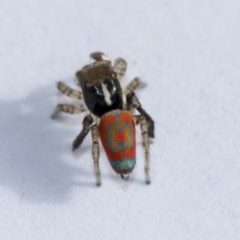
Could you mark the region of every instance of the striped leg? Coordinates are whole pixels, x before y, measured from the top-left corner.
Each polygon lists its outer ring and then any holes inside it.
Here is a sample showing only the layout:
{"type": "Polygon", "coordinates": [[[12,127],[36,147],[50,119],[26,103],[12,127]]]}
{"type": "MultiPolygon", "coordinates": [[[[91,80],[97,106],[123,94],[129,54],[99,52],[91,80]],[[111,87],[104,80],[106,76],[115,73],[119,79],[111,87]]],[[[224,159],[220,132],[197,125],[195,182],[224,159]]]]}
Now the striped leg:
{"type": "Polygon", "coordinates": [[[82,123],[83,127],[81,131],[74,141],[73,140],[72,149],[73,151],[80,146],[88,133],[91,128],[91,126],[93,123],[93,119],[91,115],[90,114],[86,116],[84,117],[86,118],[84,118],[82,123]]]}
{"type": "Polygon", "coordinates": [[[92,137],[92,154],[94,162],[94,166],[96,178],[96,182],[97,186],[100,186],[101,184],[101,180],[99,166],[99,131],[97,125],[93,125],[91,129],[92,137]]]}
{"type": "Polygon", "coordinates": [[[144,116],[141,116],[139,120],[140,122],[141,133],[142,137],[142,141],[144,149],[145,155],[145,179],[147,184],[150,184],[151,180],[150,182],[149,167],[150,163],[149,154],[149,146],[148,131],[147,122],[144,116]]]}
{"type": "Polygon", "coordinates": [[[125,90],[123,90],[126,95],[130,92],[134,91],[138,86],[142,84],[140,80],[140,78],[136,77],[123,89],[125,90]]]}
{"type": "Polygon", "coordinates": [[[130,111],[132,111],[132,107],[133,107],[138,110],[139,113],[143,116],[144,116],[147,122],[148,130],[148,137],[153,138],[154,138],[154,122],[153,120],[147,112],[142,108],[141,104],[138,99],[134,92],[129,92],[126,97],[127,101],[127,109],[130,111]]]}
{"type": "Polygon", "coordinates": [[[57,85],[58,90],[62,92],[64,94],[73,99],[82,99],[82,92],[81,92],[77,90],[73,89],[65,84],[66,83],[60,82],[58,82],[57,85]]]}
{"type": "Polygon", "coordinates": [[[58,104],[55,109],[51,117],[54,118],[56,118],[59,112],[63,112],[71,114],[78,114],[87,110],[85,106],[84,105],[80,105],[64,104],[58,104]]]}
{"type": "Polygon", "coordinates": [[[117,74],[118,79],[119,81],[124,77],[127,67],[127,63],[124,59],[120,58],[117,58],[114,63],[114,70],[117,74]]]}

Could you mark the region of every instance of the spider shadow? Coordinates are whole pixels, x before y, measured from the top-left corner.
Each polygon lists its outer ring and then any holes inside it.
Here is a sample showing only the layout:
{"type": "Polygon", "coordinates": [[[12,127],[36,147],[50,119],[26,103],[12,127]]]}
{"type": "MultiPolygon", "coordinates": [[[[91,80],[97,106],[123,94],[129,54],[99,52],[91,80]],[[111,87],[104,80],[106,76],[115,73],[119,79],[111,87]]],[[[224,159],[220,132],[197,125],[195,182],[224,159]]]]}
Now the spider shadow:
{"type": "MultiPolygon", "coordinates": [[[[24,99],[16,101],[0,101],[0,109],[1,113],[0,124],[0,131],[1,135],[0,142],[0,151],[1,155],[0,162],[0,185],[9,189],[19,196],[20,199],[32,202],[62,202],[67,201],[70,190],[73,186],[90,187],[95,187],[95,183],[91,180],[88,182],[79,181],[80,178],[85,180],[92,177],[92,172],[80,167],[78,163],[72,159],[79,157],[79,152],[73,154],[73,158],[68,156],[70,149],[71,139],[78,134],[69,127],[52,120],[50,116],[55,106],[56,102],[50,99],[56,92],[52,86],[37,90],[24,99]],[[75,180],[77,176],[78,180],[75,180]]],[[[88,150],[85,146],[81,154],[88,150]]],[[[63,123],[68,119],[63,117],[63,123]]],[[[81,128],[81,121],[78,126],[81,128]]],[[[79,122],[79,118],[74,120],[79,122]]]]}

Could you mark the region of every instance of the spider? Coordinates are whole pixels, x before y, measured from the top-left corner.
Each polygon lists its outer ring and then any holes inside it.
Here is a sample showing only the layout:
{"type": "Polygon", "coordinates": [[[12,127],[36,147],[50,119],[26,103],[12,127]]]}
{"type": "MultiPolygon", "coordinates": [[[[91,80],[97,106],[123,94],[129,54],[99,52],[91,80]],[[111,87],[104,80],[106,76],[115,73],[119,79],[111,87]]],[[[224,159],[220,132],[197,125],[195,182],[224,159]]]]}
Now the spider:
{"type": "Polygon", "coordinates": [[[82,90],[82,92],[71,88],[62,82],[57,82],[57,88],[64,94],[73,99],[84,99],[84,104],[75,105],[69,104],[58,104],[51,118],[55,118],[59,112],[63,112],[71,114],[78,114],[87,111],[88,113],[84,118],[82,124],[82,130],[73,142],[72,149],[74,150],[79,147],[90,130],[92,134],[92,155],[94,162],[94,166],[97,186],[101,186],[101,180],[99,166],[99,136],[112,168],[116,173],[120,174],[122,179],[129,180],[129,173],[131,173],[136,163],[136,148],[135,125],[140,124],[143,145],[145,156],[145,180],[148,185],[150,183],[149,166],[149,143],[150,139],[154,138],[154,122],[152,119],[142,107],[138,99],[133,91],[141,84],[140,79],[136,77],[123,89],[121,88],[120,81],[125,74],[127,66],[126,60],[117,57],[113,65],[107,56],[101,52],[95,52],[89,55],[95,61],[76,72],[76,83],[82,90]],[[135,109],[141,114],[134,114],[135,109]]]}

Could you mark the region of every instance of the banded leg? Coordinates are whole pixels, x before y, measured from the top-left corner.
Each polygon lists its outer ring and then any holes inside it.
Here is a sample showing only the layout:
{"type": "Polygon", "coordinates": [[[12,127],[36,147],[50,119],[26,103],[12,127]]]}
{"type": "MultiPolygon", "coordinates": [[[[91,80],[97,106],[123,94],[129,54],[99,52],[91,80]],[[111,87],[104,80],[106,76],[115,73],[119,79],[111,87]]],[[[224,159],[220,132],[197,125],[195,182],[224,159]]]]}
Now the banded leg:
{"type": "Polygon", "coordinates": [[[136,77],[124,88],[123,92],[124,91],[126,95],[130,92],[133,92],[141,83],[140,78],[136,77]]]}
{"type": "Polygon", "coordinates": [[[96,182],[97,186],[100,186],[101,184],[101,180],[99,166],[99,131],[97,125],[93,125],[91,129],[92,137],[92,154],[94,162],[94,166],[96,178],[96,182]]]}
{"type": "Polygon", "coordinates": [[[127,63],[124,59],[120,58],[117,58],[114,63],[114,70],[117,74],[117,77],[119,81],[124,77],[127,67],[127,63]]]}
{"type": "Polygon", "coordinates": [[[141,104],[136,96],[134,92],[129,92],[126,97],[127,101],[127,109],[131,111],[132,106],[133,107],[136,108],[139,112],[140,114],[144,116],[147,122],[148,130],[148,137],[153,138],[154,138],[154,122],[153,120],[147,112],[142,108],[141,104]]]}
{"type": "Polygon", "coordinates": [[[60,82],[58,82],[57,85],[58,90],[62,92],[64,94],[73,99],[82,99],[83,95],[82,97],[82,92],[81,92],[77,90],[73,89],[65,84],[66,83],[60,82]]]}
{"type": "Polygon", "coordinates": [[[98,61],[109,61],[110,63],[110,60],[104,53],[100,52],[94,52],[90,54],[90,57],[95,60],[98,61]]]}
{"type": "Polygon", "coordinates": [[[147,184],[150,184],[150,176],[149,172],[150,160],[149,147],[148,130],[147,122],[144,116],[141,116],[139,120],[140,121],[140,125],[142,138],[142,142],[144,150],[145,160],[145,180],[147,184]]]}
{"type": "Polygon", "coordinates": [[[59,112],[63,112],[71,114],[80,114],[80,113],[85,111],[87,110],[85,106],[84,105],[80,105],[64,104],[58,104],[55,109],[52,115],[51,116],[52,118],[56,118],[59,112]]]}
{"type": "Polygon", "coordinates": [[[72,150],[74,150],[79,147],[82,143],[84,139],[88,133],[90,129],[93,122],[93,117],[92,119],[91,115],[87,115],[83,120],[83,124],[82,122],[83,127],[81,131],[74,141],[73,142],[72,146],[72,150]]]}

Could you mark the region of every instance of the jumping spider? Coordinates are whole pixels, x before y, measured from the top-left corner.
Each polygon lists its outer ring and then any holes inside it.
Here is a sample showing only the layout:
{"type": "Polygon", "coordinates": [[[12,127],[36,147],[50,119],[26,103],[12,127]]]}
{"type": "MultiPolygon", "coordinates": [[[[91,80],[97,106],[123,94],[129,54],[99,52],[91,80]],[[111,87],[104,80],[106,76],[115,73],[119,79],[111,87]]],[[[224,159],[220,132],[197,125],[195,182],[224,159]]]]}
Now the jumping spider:
{"type": "Polygon", "coordinates": [[[113,67],[107,56],[100,52],[94,52],[89,56],[96,61],[85,66],[80,70],[76,72],[76,84],[82,89],[82,93],[69,87],[62,82],[58,82],[57,87],[61,92],[73,99],[83,99],[85,104],[74,105],[68,104],[58,104],[52,116],[54,119],[60,111],[71,114],[78,114],[85,111],[89,112],[82,121],[83,127],[81,131],[74,141],[72,146],[73,150],[79,147],[90,130],[92,134],[92,153],[94,164],[97,185],[100,186],[101,182],[99,167],[99,136],[110,163],[115,172],[121,175],[122,179],[128,180],[129,174],[134,168],[136,161],[136,147],[135,124],[140,124],[142,139],[145,155],[145,179],[147,184],[150,184],[149,167],[149,139],[154,137],[154,122],[142,107],[138,99],[133,91],[140,85],[140,78],[133,79],[124,89],[121,88],[120,81],[125,74],[127,64],[125,60],[121,58],[116,59],[113,67]],[[141,114],[138,115],[133,114],[135,109],[141,114]]]}

